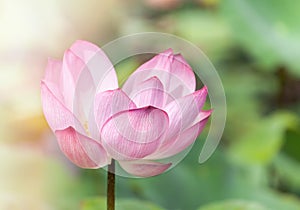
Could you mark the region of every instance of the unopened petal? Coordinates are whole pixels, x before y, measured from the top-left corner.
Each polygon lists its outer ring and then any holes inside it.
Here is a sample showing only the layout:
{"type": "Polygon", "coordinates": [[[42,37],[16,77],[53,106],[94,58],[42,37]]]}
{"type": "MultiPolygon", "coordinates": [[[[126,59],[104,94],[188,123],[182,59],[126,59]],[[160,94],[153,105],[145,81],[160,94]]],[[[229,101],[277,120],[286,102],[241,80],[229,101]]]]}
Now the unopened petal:
{"type": "Polygon", "coordinates": [[[120,89],[116,89],[98,93],[95,98],[94,107],[94,113],[97,126],[99,130],[101,130],[105,122],[112,116],[117,113],[122,111],[131,109],[136,108],[136,107],[132,100],[120,89]]]}
{"type": "Polygon", "coordinates": [[[148,79],[155,76],[161,81],[164,86],[165,91],[173,97],[178,98],[191,93],[195,91],[195,86],[196,84],[195,79],[195,75],[190,67],[181,55],[174,55],[172,50],[169,49],[157,55],[153,58],[142,65],[132,74],[124,84],[123,88],[126,93],[129,93],[134,90],[139,83],[148,79]]]}
{"type": "Polygon", "coordinates": [[[178,99],[173,101],[167,105],[164,109],[168,114],[170,121],[170,125],[168,133],[166,138],[167,140],[168,141],[178,134],[180,132],[188,128],[194,122],[201,111],[202,106],[205,102],[207,94],[207,89],[208,88],[204,87],[202,89],[195,92],[191,94],[178,99]]]}
{"type": "Polygon", "coordinates": [[[166,103],[168,96],[166,92],[165,93],[163,85],[161,82],[158,78],[154,76],[141,83],[131,92],[129,96],[134,102],[137,106],[138,107],[153,106],[159,108],[163,108],[166,103]]]}
{"type": "Polygon", "coordinates": [[[144,157],[154,152],[160,145],[166,131],[168,127],[168,118],[167,114],[163,111],[159,109],[152,107],[143,108],[120,112],[112,116],[104,125],[101,131],[101,138],[103,145],[108,152],[114,159],[121,160],[126,160],[139,159],[144,157]]]}
{"type": "Polygon", "coordinates": [[[170,79],[172,80],[168,83],[171,85],[173,85],[177,83],[179,78],[184,85],[184,89],[186,89],[188,90],[184,91],[182,95],[188,94],[191,91],[195,91],[196,85],[196,79],[193,71],[191,67],[183,57],[181,54],[177,54],[175,55],[174,55],[172,64],[170,70],[173,75],[176,75],[176,77],[171,77],[170,79]],[[186,91],[189,90],[191,90],[190,91],[186,91]]]}
{"type": "Polygon", "coordinates": [[[198,121],[190,127],[180,133],[165,145],[162,147],[152,156],[149,158],[161,159],[170,157],[179,153],[194,143],[198,136],[202,131],[206,124],[212,111],[208,111],[204,111],[199,114],[198,121]]]}
{"type": "Polygon", "coordinates": [[[135,176],[140,177],[149,177],[158,175],[166,171],[171,165],[171,163],[164,164],[162,163],[150,161],[141,160],[139,161],[119,161],[120,164],[123,169],[128,173],[135,176]]]}
{"type": "Polygon", "coordinates": [[[69,127],[63,130],[58,130],[55,132],[60,148],[67,157],[75,164],[80,167],[85,168],[98,168],[107,165],[109,161],[106,152],[100,144],[94,140],[77,132],[73,127],[69,127]]]}

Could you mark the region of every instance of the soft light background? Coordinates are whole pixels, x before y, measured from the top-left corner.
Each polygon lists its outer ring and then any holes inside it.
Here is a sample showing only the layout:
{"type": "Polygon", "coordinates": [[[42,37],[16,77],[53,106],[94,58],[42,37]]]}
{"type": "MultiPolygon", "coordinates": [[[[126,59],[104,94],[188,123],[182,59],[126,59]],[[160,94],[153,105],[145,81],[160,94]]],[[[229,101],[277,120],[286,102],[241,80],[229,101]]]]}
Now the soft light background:
{"type": "MultiPolygon", "coordinates": [[[[143,0],[82,1],[78,0],[0,0],[0,7],[0,155],[0,210],[40,210],[95,209],[102,205],[103,199],[96,196],[105,196],[105,172],[101,170],[82,170],[75,167],[62,155],[42,115],[40,100],[40,83],[48,57],[61,58],[65,50],[77,39],[86,39],[101,46],[119,36],[137,32],[152,31],[168,32],[182,37],[196,44],[208,55],[216,67],[223,81],[227,97],[228,109],[227,124],[221,145],[211,159],[201,166],[196,162],[206,133],[202,134],[189,155],[173,170],[163,175],[147,179],[132,179],[118,178],[117,196],[121,203],[129,209],[150,209],[194,210],[202,206],[201,210],[241,209],[250,210],[268,209],[273,210],[300,210],[300,204],[300,60],[300,2],[292,0],[251,0],[143,0]]],[[[138,61],[133,60],[118,68],[118,73],[121,79],[138,65],[138,61]]]]}

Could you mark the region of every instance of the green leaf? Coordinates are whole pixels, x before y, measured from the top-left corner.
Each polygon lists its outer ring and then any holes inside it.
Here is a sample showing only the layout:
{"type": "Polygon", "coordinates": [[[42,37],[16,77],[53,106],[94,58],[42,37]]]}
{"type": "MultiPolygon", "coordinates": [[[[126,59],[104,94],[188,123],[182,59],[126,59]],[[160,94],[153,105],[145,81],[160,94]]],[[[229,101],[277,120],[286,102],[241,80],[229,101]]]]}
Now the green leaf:
{"type": "Polygon", "coordinates": [[[226,95],[227,111],[227,124],[225,132],[225,137],[227,141],[234,142],[239,141],[242,135],[244,135],[251,126],[256,125],[259,120],[261,119],[261,115],[264,111],[266,109],[266,105],[265,101],[257,100],[259,97],[267,95],[273,95],[276,89],[274,77],[269,76],[267,81],[265,78],[254,72],[248,67],[240,65],[230,65],[225,67],[221,67],[226,70],[220,73],[224,87],[226,95]],[[258,84],[260,85],[253,85],[258,84]]]}
{"type": "Polygon", "coordinates": [[[228,201],[225,201],[217,203],[207,205],[203,207],[201,207],[197,210],[269,210],[269,209],[256,202],[247,201],[237,200],[232,200],[228,201]]]}
{"type": "Polygon", "coordinates": [[[105,210],[107,208],[106,203],[106,198],[102,197],[98,197],[100,198],[92,198],[84,200],[81,205],[81,210],[92,210],[101,209],[105,210]]]}
{"type": "Polygon", "coordinates": [[[257,192],[251,196],[251,199],[255,199],[256,201],[261,203],[263,204],[271,210],[299,210],[300,208],[300,203],[299,199],[295,196],[289,194],[285,194],[279,193],[275,191],[269,190],[263,190],[257,192]]]}
{"type": "Polygon", "coordinates": [[[272,159],[279,151],[283,143],[285,131],[289,128],[294,128],[298,123],[297,118],[292,114],[285,112],[277,112],[271,116],[264,118],[258,122],[243,135],[242,135],[240,140],[231,146],[229,153],[233,160],[236,162],[244,164],[265,164],[269,163],[272,159]]]}
{"type": "Polygon", "coordinates": [[[294,130],[289,130],[286,134],[285,138],[286,138],[285,144],[283,146],[282,151],[286,154],[293,159],[298,161],[299,164],[300,160],[300,155],[299,151],[300,145],[300,133],[299,126],[294,130]]]}
{"type": "Polygon", "coordinates": [[[279,0],[268,1],[254,0],[226,0],[221,2],[221,6],[225,19],[227,19],[232,27],[232,32],[236,39],[255,59],[259,65],[265,69],[276,70],[278,66],[286,66],[296,75],[300,76],[300,62],[298,61],[300,56],[300,14],[299,10],[300,6],[300,1],[290,0],[283,1],[279,0]]]}
{"type": "Polygon", "coordinates": [[[226,51],[228,47],[232,45],[231,40],[229,28],[227,27],[226,23],[223,19],[218,13],[214,13],[210,11],[202,11],[198,9],[189,9],[174,13],[169,18],[174,21],[174,33],[188,40],[201,47],[201,48],[212,60],[217,59],[221,57],[227,56],[226,51]]]}
{"type": "MultiPolygon", "coordinates": [[[[135,209],[142,210],[162,210],[164,209],[148,202],[138,200],[128,199],[117,199],[116,202],[116,210],[131,210],[135,209]]],[[[104,197],[97,197],[99,198],[94,198],[88,199],[83,202],[81,206],[81,210],[96,210],[101,209],[105,210],[106,208],[106,198],[104,197]]]]}
{"type": "Polygon", "coordinates": [[[116,65],[115,68],[117,75],[119,83],[119,86],[122,86],[123,84],[134,70],[138,67],[138,63],[132,58],[127,58],[116,65]]]}
{"type": "Polygon", "coordinates": [[[299,177],[300,171],[300,167],[299,162],[291,158],[284,154],[279,154],[274,160],[273,162],[274,172],[275,173],[277,177],[276,176],[277,180],[279,178],[280,179],[280,183],[284,185],[284,187],[288,187],[290,189],[295,191],[300,189],[300,175],[299,177]]]}

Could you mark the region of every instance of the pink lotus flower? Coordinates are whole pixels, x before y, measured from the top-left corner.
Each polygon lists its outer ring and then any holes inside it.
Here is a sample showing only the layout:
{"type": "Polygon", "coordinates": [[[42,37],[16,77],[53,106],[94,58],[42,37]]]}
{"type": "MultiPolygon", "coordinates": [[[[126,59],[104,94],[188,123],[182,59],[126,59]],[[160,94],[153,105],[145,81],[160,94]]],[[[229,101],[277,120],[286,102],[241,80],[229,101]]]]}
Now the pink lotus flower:
{"type": "Polygon", "coordinates": [[[108,165],[112,158],[119,162],[120,166],[130,174],[142,177],[154,176],[166,171],[173,163],[163,163],[158,161],[175,155],[184,150],[193,143],[205,125],[211,112],[201,110],[207,95],[207,88],[203,86],[201,90],[195,91],[196,83],[194,74],[191,68],[180,54],[175,54],[169,49],[161,53],[142,65],[128,78],[123,87],[119,89],[116,73],[110,61],[101,49],[87,41],[76,41],[65,53],[62,61],[49,59],[44,78],[41,83],[42,101],[43,110],[47,121],[57,138],[59,146],[65,155],[76,165],[83,168],[99,168],[108,165]],[[91,72],[97,68],[97,77],[91,72]],[[92,66],[91,60],[95,61],[92,66]]]}

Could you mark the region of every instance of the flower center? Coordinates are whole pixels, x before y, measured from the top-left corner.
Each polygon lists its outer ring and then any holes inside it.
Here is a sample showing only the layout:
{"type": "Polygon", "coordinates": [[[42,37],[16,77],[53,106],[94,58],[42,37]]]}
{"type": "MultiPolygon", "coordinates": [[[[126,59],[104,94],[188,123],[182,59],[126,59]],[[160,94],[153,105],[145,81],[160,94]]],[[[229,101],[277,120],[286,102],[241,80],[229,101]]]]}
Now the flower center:
{"type": "Polygon", "coordinates": [[[88,125],[88,121],[85,121],[83,124],[83,126],[88,136],[90,136],[89,126],[88,125]]]}

